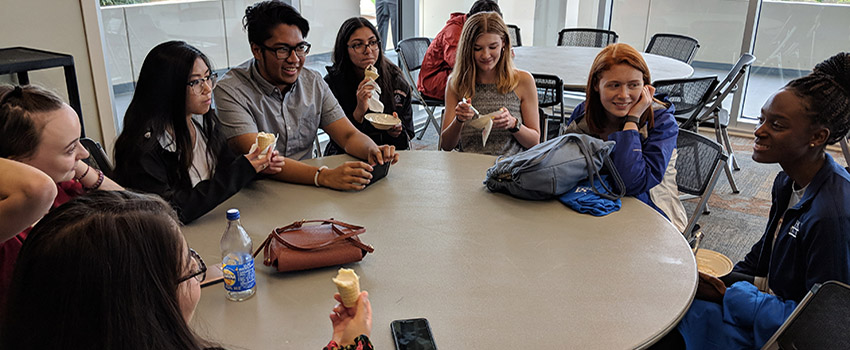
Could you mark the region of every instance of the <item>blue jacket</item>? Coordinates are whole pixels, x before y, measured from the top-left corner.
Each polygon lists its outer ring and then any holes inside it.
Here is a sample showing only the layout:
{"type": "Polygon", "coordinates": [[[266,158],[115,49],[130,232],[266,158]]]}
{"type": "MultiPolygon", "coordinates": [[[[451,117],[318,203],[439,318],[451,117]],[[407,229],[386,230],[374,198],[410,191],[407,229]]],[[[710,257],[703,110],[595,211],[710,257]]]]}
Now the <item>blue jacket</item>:
{"type": "Polygon", "coordinates": [[[722,305],[696,299],[677,328],[684,337],[688,349],[743,349],[760,348],[781,325],[814,284],[834,280],[846,283],[850,280],[850,199],[850,174],[826,153],[826,161],[809,184],[802,199],[791,208],[786,208],[792,192],[792,181],[785,172],[779,172],[774,182],[769,222],[764,235],[743,260],[735,266],[734,271],[755,276],[768,276],[768,285],[775,295],[759,292],[750,282],[737,282],[727,289],[722,305]],[[769,249],[778,226],[779,230],[773,250],[769,249]]]}
{"type": "MultiPolygon", "coordinates": [[[[647,136],[643,138],[640,132],[633,130],[620,131],[612,133],[608,136],[608,140],[617,141],[611,153],[611,158],[621,176],[625,186],[627,196],[633,196],[645,203],[666,217],[666,214],[653,203],[650,197],[649,190],[657,185],[662,181],[673,151],[677,146],[678,126],[673,115],[675,108],[671,103],[668,108],[661,108],[654,111],[655,124],[654,128],[647,130],[647,136]]],[[[581,122],[585,115],[585,102],[580,103],[574,110],[568,122],[568,126],[581,122]]],[[[592,133],[585,127],[578,126],[582,133],[590,134],[595,137],[600,137],[592,133]]],[[[665,97],[664,102],[669,103],[665,97]]]]}
{"type": "Polygon", "coordinates": [[[709,350],[722,349],[726,350],[745,349],[759,349],[764,345],[793,311],[797,303],[790,300],[784,301],[772,295],[761,292],[749,282],[737,282],[727,289],[723,299],[723,305],[701,300],[694,300],[691,306],[677,327],[678,331],[682,334],[688,350],[709,350]]]}
{"type": "Polygon", "coordinates": [[[794,207],[786,208],[792,192],[792,181],[784,171],[776,176],[772,192],[772,204],[768,225],[763,236],[752,248],[743,261],[737,263],[733,271],[755,276],[768,276],[768,286],[779,297],[799,302],[814,284],[832,280],[850,283],[850,174],[826,153],[826,160],[823,166],[816,174],[808,186],[802,199],[794,207]],[[778,226],[779,232],[771,250],[773,238],[778,226]]]}

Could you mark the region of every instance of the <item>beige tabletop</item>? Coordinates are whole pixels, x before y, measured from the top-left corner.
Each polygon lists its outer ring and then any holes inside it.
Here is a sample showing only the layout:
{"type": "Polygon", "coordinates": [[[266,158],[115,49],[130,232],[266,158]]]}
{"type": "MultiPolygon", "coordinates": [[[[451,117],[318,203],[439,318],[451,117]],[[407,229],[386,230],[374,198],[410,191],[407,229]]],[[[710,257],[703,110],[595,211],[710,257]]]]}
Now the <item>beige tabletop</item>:
{"type": "MultiPolygon", "coordinates": [[[[534,73],[557,75],[564,81],[565,89],[574,90],[582,90],[586,87],[589,70],[596,56],[602,48],[584,47],[546,47],[524,46],[514,48],[515,58],[515,65],[519,68],[534,73]]],[[[646,53],[642,54],[649,68],[652,80],[688,78],[693,75],[693,67],[686,63],[667,57],[646,53]]]]}
{"type": "MultiPolygon", "coordinates": [[[[482,183],[486,169],[493,164],[495,157],[457,152],[405,151],[384,179],[361,192],[346,192],[263,180],[256,182],[183,230],[187,240],[210,264],[220,259],[219,240],[226,225],[225,210],[234,207],[241,210],[243,223],[257,247],[273,228],[302,219],[333,218],[368,228],[360,239],[376,248],[361,262],[349,265],[361,276],[360,287],[369,291],[374,313],[372,339],[377,349],[394,349],[389,324],[396,319],[427,317],[439,349],[622,349],[646,347],[675,326],[691,303],[697,284],[695,261],[682,235],[659,214],[634,198],[624,198],[622,210],[601,218],[577,213],[556,201],[523,201],[504,194],[488,192],[482,183]]],[[[330,341],[333,282],[337,267],[282,274],[262,265],[260,256],[257,266],[257,295],[245,302],[226,302],[221,284],[204,288],[192,325],[200,334],[229,348],[266,349],[320,349],[330,341]]],[[[336,166],[350,157],[337,156],[307,161],[315,165],[336,166]]]]}

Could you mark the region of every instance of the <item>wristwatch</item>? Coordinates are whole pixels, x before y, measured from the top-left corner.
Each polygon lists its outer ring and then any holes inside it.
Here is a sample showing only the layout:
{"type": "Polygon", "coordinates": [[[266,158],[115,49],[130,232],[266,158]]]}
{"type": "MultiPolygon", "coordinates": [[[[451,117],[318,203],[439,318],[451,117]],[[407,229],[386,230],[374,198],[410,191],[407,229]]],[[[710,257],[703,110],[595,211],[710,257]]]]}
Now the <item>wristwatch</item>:
{"type": "Polygon", "coordinates": [[[641,117],[631,116],[630,115],[626,117],[626,122],[632,122],[639,126],[640,118],[641,117]]]}
{"type": "Polygon", "coordinates": [[[511,133],[515,133],[519,131],[520,129],[520,125],[519,120],[515,118],[516,122],[516,123],[512,128],[508,128],[507,131],[509,131],[511,133]]]}

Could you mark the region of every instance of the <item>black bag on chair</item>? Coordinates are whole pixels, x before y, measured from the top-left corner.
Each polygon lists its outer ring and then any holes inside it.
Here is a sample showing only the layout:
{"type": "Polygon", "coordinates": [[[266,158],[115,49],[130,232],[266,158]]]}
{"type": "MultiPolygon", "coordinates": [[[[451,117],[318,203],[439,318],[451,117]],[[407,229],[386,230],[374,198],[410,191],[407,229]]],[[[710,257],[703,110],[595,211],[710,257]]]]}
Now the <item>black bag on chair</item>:
{"type": "Polygon", "coordinates": [[[571,190],[582,180],[599,177],[599,171],[605,167],[619,192],[615,194],[604,181],[600,181],[607,192],[600,191],[593,187],[594,192],[604,198],[615,200],[621,198],[625,193],[625,187],[621,178],[610,158],[609,154],[615,143],[614,141],[606,141],[582,134],[566,134],[537,145],[526,151],[507,157],[499,159],[495,165],[488,169],[484,183],[490,191],[508,193],[521,199],[542,200],[557,197],[571,190]]]}

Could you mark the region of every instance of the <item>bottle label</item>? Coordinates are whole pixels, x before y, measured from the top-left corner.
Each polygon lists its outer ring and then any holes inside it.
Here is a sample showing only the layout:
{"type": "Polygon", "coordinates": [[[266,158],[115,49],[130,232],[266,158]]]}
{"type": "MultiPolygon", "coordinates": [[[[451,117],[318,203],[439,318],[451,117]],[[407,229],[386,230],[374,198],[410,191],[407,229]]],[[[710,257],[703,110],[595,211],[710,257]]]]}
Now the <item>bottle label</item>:
{"type": "Polygon", "coordinates": [[[247,257],[243,264],[238,264],[224,265],[222,269],[225,289],[230,292],[239,292],[251,289],[255,286],[255,275],[254,262],[253,258],[247,257]]]}

